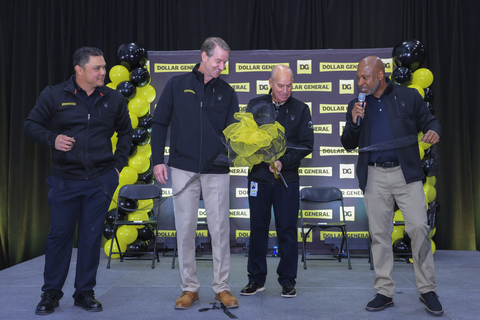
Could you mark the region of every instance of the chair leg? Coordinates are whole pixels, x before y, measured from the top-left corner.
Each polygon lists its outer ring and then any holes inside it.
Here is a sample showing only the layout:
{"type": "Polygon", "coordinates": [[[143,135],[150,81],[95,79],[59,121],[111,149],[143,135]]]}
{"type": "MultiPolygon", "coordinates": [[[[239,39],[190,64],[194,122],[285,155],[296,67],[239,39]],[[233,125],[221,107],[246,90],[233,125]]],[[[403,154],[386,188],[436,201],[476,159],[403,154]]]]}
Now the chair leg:
{"type": "Polygon", "coordinates": [[[370,270],[373,270],[374,269],[373,262],[373,256],[371,246],[371,239],[369,235],[368,244],[369,256],[370,270]]]}
{"type": "Polygon", "coordinates": [[[177,243],[176,234],[175,236],[174,245],[174,249],[172,263],[171,269],[174,269],[175,267],[175,260],[177,248],[177,243]]]}
{"type": "Polygon", "coordinates": [[[114,224],[113,228],[113,232],[111,241],[110,252],[108,258],[107,269],[111,268],[110,267],[111,258],[113,249],[113,243],[116,233],[116,225],[114,224]]]}
{"type": "Polygon", "coordinates": [[[353,269],[352,268],[350,257],[348,243],[348,236],[346,228],[345,228],[344,232],[344,236],[346,248],[347,253],[348,267],[349,269],[353,269]]]}
{"type": "Polygon", "coordinates": [[[155,233],[153,238],[154,244],[154,249],[152,259],[152,269],[156,268],[155,267],[155,261],[156,257],[158,260],[157,247],[156,239],[157,235],[157,224],[155,224],[155,233]]]}

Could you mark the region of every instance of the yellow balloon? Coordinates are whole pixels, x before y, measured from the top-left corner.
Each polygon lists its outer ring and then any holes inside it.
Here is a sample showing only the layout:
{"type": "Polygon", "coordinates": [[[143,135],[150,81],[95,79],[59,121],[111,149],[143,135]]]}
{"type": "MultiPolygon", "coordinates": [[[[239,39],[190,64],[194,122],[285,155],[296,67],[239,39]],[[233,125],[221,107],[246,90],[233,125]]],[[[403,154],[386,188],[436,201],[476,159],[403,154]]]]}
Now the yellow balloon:
{"type": "Polygon", "coordinates": [[[418,140],[419,146],[425,150],[426,150],[431,147],[431,144],[427,143],[424,143],[422,140],[422,139],[424,135],[422,132],[419,132],[418,135],[418,140]]]}
{"type": "Polygon", "coordinates": [[[432,177],[427,176],[427,183],[432,186],[435,186],[436,182],[436,177],[434,176],[430,176],[432,177]]]}
{"type": "Polygon", "coordinates": [[[137,146],[137,153],[142,154],[149,158],[151,157],[152,153],[151,145],[148,143],[142,146],[137,146]]]}
{"type": "Polygon", "coordinates": [[[433,73],[428,69],[424,68],[420,68],[415,71],[412,76],[412,84],[414,84],[418,85],[423,88],[426,88],[430,86],[433,82],[434,76],[433,78],[433,73]]]}
{"type": "Polygon", "coordinates": [[[395,211],[394,219],[392,220],[397,221],[404,221],[403,215],[400,210],[396,210],[398,211],[395,211]]]}
{"type": "Polygon", "coordinates": [[[133,184],[138,180],[138,173],[132,168],[128,166],[125,166],[120,173],[119,178],[119,185],[124,186],[122,185],[133,184]]]}
{"type": "Polygon", "coordinates": [[[116,131],[111,138],[112,148],[112,152],[114,153],[116,149],[116,146],[118,139],[116,131]]]}
{"type": "Polygon", "coordinates": [[[429,236],[430,239],[433,238],[434,234],[435,236],[436,231],[436,227],[434,228],[430,231],[429,236]]]}
{"type": "Polygon", "coordinates": [[[146,211],[148,212],[149,210],[153,209],[153,200],[151,199],[140,200],[139,198],[138,202],[138,206],[139,210],[146,211]]]}
{"type": "Polygon", "coordinates": [[[393,227],[392,238],[392,245],[397,239],[401,239],[405,236],[404,235],[405,226],[395,226],[393,227]]]}
{"type": "Polygon", "coordinates": [[[128,166],[132,168],[139,174],[146,172],[149,169],[150,165],[150,160],[145,155],[136,153],[137,154],[128,160],[128,166]]]}
{"type": "Polygon", "coordinates": [[[436,190],[434,187],[427,183],[426,182],[423,186],[423,190],[428,203],[432,202],[435,198],[436,196],[436,190]]]}
{"type": "Polygon", "coordinates": [[[434,241],[431,239],[430,240],[431,242],[432,254],[434,254],[436,250],[436,246],[434,241]]]}
{"type": "MultiPolygon", "coordinates": [[[[148,211],[144,210],[138,210],[134,212],[127,215],[128,222],[129,221],[149,221],[149,218],[148,211]]],[[[137,226],[133,226],[138,229],[139,229],[143,227],[143,225],[139,225],[137,226]]]]}
{"type": "Polygon", "coordinates": [[[420,159],[423,159],[424,157],[425,152],[422,146],[420,144],[418,145],[420,154],[420,159]]]}
{"type": "Polygon", "coordinates": [[[137,239],[138,235],[138,232],[136,227],[128,225],[123,225],[117,230],[116,235],[120,244],[121,247],[123,243],[124,244],[127,245],[133,242],[137,239]]]}
{"type": "Polygon", "coordinates": [[[138,117],[141,117],[148,113],[149,109],[149,104],[144,98],[136,96],[136,97],[129,101],[128,104],[128,108],[131,113],[138,117]]]}
{"type": "MultiPolygon", "coordinates": [[[[104,251],[107,256],[109,256],[112,243],[113,243],[113,247],[112,252],[119,252],[119,249],[115,240],[114,242],[113,239],[111,239],[107,241],[104,246],[104,251]]],[[[120,249],[121,252],[125,252],[127,246],[120,243],[120,249]]],[[[120,256],[119,254],[112,254],[111,258],[113,259],[117,259],[121,257],[120,256]]]]}
{"type": "Polygon", "coordinates": [[[132,128],[135,129],[138,125],[138,117],[134,114],[131,112],[129,112],[129,115],[131,120],[132,128]]]}
{"type": "Polygon", "coordinates": [[[113,84],[114,83],[116,88],[117,84],[123,81],[128,81],[130,80],[129,73],[128,69],[122,65],[116,65],[111,68],[109,72],[109,77],[113,84]]]}
{"type": "Polygon", "coordinates": [[[155,99],[156,95],[156,91],[155,90],[151,85],[147,85],[147,86],[137,88],[137,97],[141,97],[145,99],[148,103],[152,103],[155,99]]]}
{"type": "Polygon", "coordinates": [[[113,83],[113,82],[109,82],[111,83],[106,84],[106,86],[114,90],[116,90],[116,84],[113,83]]]}
{"type": "Polygon", "coordinates": [[[412,88],[417,89],[417,90],[422,97],[423,99],[425,95],[424,89],[420,86],[416,84],[412,84],[407,87],[412,88]]]}

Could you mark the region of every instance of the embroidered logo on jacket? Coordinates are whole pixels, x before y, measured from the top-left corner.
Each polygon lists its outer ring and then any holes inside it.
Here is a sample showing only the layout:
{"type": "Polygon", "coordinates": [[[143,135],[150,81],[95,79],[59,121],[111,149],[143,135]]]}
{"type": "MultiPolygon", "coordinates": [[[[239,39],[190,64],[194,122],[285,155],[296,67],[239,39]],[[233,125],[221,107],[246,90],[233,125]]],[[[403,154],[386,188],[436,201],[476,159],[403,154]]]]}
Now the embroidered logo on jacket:
{"type": "Polygon", "coordinates": [[[63,105],[61,106],[74,105],[75,107],[76,103],[74,102],[65,102],[61,104],[63,105]]]}
{"type": "Polygon", "coordinates": [[[189,89],[185,89],[184,92],[184,93],[191,92],[189,93],[195,94],[195,92],[194,91],[189,89]]]}
{"type": "Polygon", "coordinates": [[[222,95],[218,95],[218,100],[221,101],[222,99],[222,95]]]}

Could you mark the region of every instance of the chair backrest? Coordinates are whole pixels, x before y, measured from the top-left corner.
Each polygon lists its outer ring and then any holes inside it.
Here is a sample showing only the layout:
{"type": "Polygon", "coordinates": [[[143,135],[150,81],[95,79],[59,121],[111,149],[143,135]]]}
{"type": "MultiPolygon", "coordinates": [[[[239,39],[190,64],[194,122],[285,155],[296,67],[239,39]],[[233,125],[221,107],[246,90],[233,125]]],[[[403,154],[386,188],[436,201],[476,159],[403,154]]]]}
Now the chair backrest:
{"type": "Polygon", "coordinates": [[[147,199],[161,198],[162,194],[160,186],[155,185],[137,184],[131,185],[123,185],[119,191],[118,198],[122,197],[132,199],[142,200],[147,199]]]}
{"type": "Polygon", "coordinates": [[[335,187],[309,187],[305,188],[302,188],[300,192],[300,201],[317,202],[323,203],[324,202],[339,201],[343,201],[343,196],[341,190],[335,187]]]}

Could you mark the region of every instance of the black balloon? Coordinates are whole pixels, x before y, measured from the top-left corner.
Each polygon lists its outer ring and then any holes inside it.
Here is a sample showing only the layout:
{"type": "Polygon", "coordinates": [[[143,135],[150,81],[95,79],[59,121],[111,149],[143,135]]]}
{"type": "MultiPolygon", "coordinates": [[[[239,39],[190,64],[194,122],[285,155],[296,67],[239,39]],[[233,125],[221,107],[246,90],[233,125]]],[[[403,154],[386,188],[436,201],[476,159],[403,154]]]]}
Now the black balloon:
{"type": "Polygon", "coordinates": [[[145,252],[147,249],[147,245],[144,240],[138,239],[132,243],[128,245],[127,246],[126,251],[129,252],[145,252]]]}
{"type": "Polygon", "coordinates": [[[395,254],[404,255],[408,256],[410,254],[411,257],[411,251],[412,253],[410,246],[403,240],[405,239],[397,239],[393,244],[393,251],[395,254]]]}
{"type": "Polygon", "coordinates": [[[139,146],[143,146],[150,142],[150,135],[148,131],[144,128],[142,127],[138,127],[132,131],[132,141],[135,145],[139,146]]]}
{"type": "Polygon", "coordinates": [[[136,144],[132,142],[131,147],[129,151],[129,158],[130,158],[136,155],[137,151],[137,146],[136,144]]]}
{"type": "Polygon", "coordinates": [[[148,56],[147,52],[143,46],[143,45],[134,42],[128,43],[123,44],[118,48],[117,53],[117,57],[118,63],[126,67],[130,71],[136,68],[145,66],[148,60],[148,56]]]}
{"type": "Polygon", "coordinates": [[[429,110],[430,111],[433,116],[434,114],[434,108],[432,104],[433,103],[427,102],[426,101],[426,105],[429,110]]]}
{"type": "Polygon", "coordinates": [[[406,231],[404,231],[403,238],[404,242],[409,246],[411,246],[411,239],[406,231]]]}
{"type": "Polygon", "coordinates": [[[140,181],[146,184],[153,184],[154,182],[154,175],[152,171],[150,169],[145,172],[141,174],[138,175],[138,181],[140,181]]]}
{"type": "Polygon", "coordinates": [[[112,238],[113,234],[113,226],[109,223],[108,222],[104,224],[103,232],[103,236],[108,240],[110,240],[112,238]]]}
{"type": "Polygon", "coordinates": [[[138,232],[138,238],[144,241],[147,241],[151,239],[154,235],[154,233],[151,226],[149,225],[144,226],[144,227],[137,230],[138,232]]]}
{"type": "Polygon", "coordinates": [[[134,68],[130,73],[130,80],[135,86],[140,87],[142,87],[147,86],[150,80],[150,76],[149,71],[144,68],[140,67],[138,68],[134,68]]]}
{"type": "Polygon", "coordinates": [[[127,212],[133,211],[137,209],[138,209],[138,201],[139,200],[127,198],[121,197],[119,199],[118,206],[127,212]]]}
{"type": "Polygon", "coordinates": [[[145,116],[138,118],[138,126],[145,128],[150,134],[152,131],[152,124],[153,116],[150,114],[145,115],[145,116]]]}
{"type": "Polygon", "coordinates": [[[392,74],[392,78],[398,83],[407,85],[411,84],[412,78],[412,73],[410,69],[406,67],[399,67],[394,70],[392,74]]]}
{"type": "Polygon", "coordinates": [[[433,90],[431,87],[428,87],[424,89],[424,101],[431,103],[432,103],[434,99],[434,95],[433,90]]]}
{"type": "Polygon", "coordinates": [[[117,85],[116,90],[120,92],[126,99],[132,99],[136,94],[136,88],[134,84],[130,81],[122,81],[117,85]]]}
{"type": "MultiPolygon", "coordinates": [[[[107,212],[106,222],[110,224],[112,224],[115,220],[116,213],[116,209],[113,209],[107,212]]],[[[117,220],[125,220],[125,214],[119,211],[117,216],[117,220]]],[[[120,211],[120,208],[119,209],[120,211]]]]}
{"type": "Polygon", "coordinates": [[[439,169],[439,164],[437,160],[432,158],[424,161],[423,160],[423,165],[422,165],[425,175],[430,176],[428,177],[434,176],[438,173],[439,169]]]}
{"type": "Polygon", "coordinates": [[[422,43],[417,40],[413,39],[408,39],[397,44],[394,48],[392,52],[393,61],[398,68],[403,66],[409,68],[413,72],[421,66],[425,59],[425,49],[422,43]]]}

